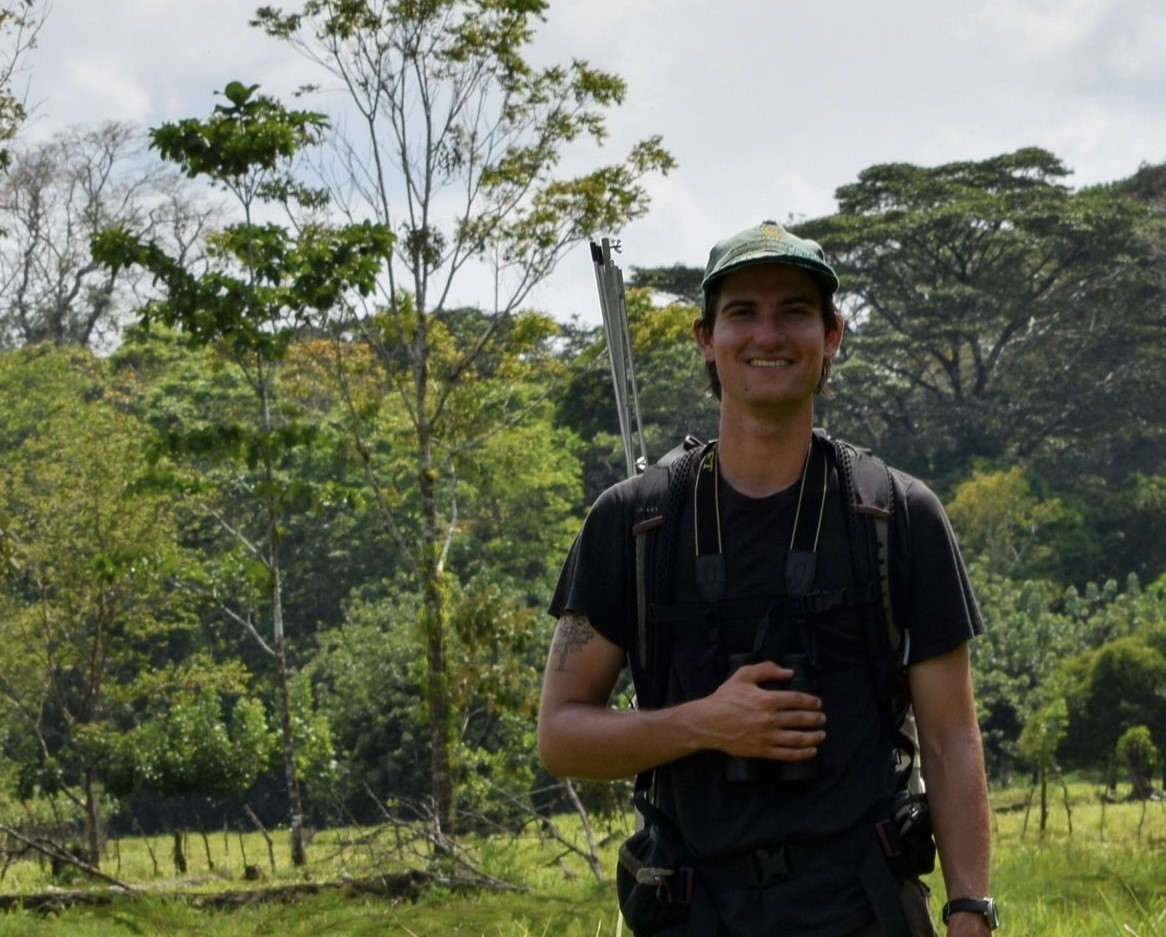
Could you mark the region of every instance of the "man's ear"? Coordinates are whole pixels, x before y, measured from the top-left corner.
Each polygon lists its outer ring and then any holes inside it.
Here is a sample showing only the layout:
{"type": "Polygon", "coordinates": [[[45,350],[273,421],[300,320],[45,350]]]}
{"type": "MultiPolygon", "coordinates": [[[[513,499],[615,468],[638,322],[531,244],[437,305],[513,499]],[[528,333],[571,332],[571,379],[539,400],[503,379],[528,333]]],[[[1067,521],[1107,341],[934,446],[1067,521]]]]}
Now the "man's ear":
{"type": "Polygon", "coordinates": [[[692,326],[692,330],[694,339],[705,360],[711,362],[714,358],[713,351],[711,345],[711,330],[706,327],[704,318],[701,316],[694,319],[692,326]]]}
{"type": "Polygon", "coordinates": [[[846,319],[839,313],[835,318],[835,328],[826,332],[825,351],[826,357],[832,359],[837,353],[841,345],[844,336],[846,319]]]}

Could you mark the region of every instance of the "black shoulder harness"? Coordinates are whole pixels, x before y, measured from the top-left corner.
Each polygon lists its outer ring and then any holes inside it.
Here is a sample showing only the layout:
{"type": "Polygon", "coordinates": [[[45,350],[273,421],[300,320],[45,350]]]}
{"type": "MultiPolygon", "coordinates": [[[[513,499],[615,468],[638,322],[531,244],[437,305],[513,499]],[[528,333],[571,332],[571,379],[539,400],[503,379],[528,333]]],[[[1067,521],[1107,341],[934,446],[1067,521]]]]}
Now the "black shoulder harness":
{"type": "MultiPolygon", "coordinates": [[[[815,430],[816,437],[833,454],[847,508],[851,550],[856,582],[874,589],[873,601],[863,603],[872,610],[863,616],[870,655],[886,717],[908,765],[915,755],[915,740],[903,728],[909,707],[905,669],[910,648],[909,635],[895,617],[892,582],[892,557],[908,532],[896,525],[896,488],[886,463],[870,452],[815,430]]],[[[662,705],[669,664],[670,642],[660,638],[661,628],[653,627],[659,613],[668,616],[666,604],[674,593],[676,563],[667,559],[675,556],[679,519],[695,468],[700,463],[709,446],[690,437],[645,471],[638,488],[632,530],[635,540],[636,644],[629,656],[639,705],[645,709],[662,705]]]]}

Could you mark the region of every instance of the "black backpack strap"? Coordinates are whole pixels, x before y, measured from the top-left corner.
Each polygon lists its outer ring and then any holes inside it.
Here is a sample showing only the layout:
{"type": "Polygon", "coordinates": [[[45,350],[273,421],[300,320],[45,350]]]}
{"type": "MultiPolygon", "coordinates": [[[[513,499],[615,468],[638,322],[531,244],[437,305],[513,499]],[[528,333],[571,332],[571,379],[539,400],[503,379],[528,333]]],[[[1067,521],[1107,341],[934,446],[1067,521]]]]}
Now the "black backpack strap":
{"type": "MultiPolygon", "coordinates": [[[[663,704],[672,642],[659,636],[660,629],[650,620],[649,609],[658,596],[673,594],[674,563],[656,561],[674,553],[680,511],[691,470],[705,446],[693,436],[687,438],[657,462],[648,466],[640,477],[633,514],[636,614],[636,641],[628,656],[636,692],[636,704],[642,708],[653,708],[663,704]]],[[[634,801],[639,815],[651,823],[662,824],[667,816],[652,804],[655,772],[651,770],[636,775],[634,801]]]]}
{"type": "Polygon", "coordinates": [[[649,619],[649,610],[658,597],[672,594],[675,572],[674,563],[657,562],[657,557],[668,557],[674,550],[679,516],[691,471],[705,446],[689,435],[683,442],[645,470],[638,484],[632,531],[635,542],[636,642],[629,657],[636,688],[638,704],[642,707],[655,707],[662,703],[668,663],[661,658],[671,642],[658,640],[658,630],[649,619]]]}
{"type": "Polygon", "coordinates": [[[902,784],[908,783],[918,746],[907,683],[906,669],[910,651],[910,632],[896,616],[892,572],[893,556],[903,554],[896,549],[897,539],[906,535],[896,522],[896,489],[890,470],[885,462],[869,451],[838,440],[832,440],[851,527],[851,548],[855,572],[859,582],[870,581],[877,584],[876,615],[867,616],[866,636],[882,705],[892,733],[901,752],[902,784]]]}

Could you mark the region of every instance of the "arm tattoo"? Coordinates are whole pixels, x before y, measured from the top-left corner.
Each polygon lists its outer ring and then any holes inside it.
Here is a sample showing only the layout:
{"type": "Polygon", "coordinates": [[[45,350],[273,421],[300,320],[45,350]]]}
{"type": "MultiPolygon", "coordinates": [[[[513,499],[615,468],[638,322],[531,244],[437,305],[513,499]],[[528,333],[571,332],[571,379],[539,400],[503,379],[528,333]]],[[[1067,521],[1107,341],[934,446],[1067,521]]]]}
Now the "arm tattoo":
{"type": "Polygon", "coordinates": [[[557,669],[561,672],[567,669],[567,660],[568,656],[579,650],[592,640],[596,634],[586,617],[578,614],[568,612],[561,617],[555,632],[552,651],[558,658],[557,669]]]}

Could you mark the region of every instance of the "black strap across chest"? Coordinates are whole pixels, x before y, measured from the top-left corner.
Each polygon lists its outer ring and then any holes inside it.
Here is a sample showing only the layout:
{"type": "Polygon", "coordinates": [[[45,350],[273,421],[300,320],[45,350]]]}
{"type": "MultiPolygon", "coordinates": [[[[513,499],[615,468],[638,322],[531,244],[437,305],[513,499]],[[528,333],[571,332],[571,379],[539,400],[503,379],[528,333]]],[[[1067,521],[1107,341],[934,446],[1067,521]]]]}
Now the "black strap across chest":
{"type": "MultiPolygon", "coordinates": [[[[818,545],[825,511],[829,470],[826,455],[820,442],[812,441],[803,465],[796,513],[785,565],[785,591],[788,596],[798,597],[808,595],[816,575],[818,545]]],[[[697,587],[703,600],[710,603],[722,602],[727,581],[720,510],[720,475],[716,446],[711,444],[698,465],[693,485],[695,562],[697,587]]]]}

